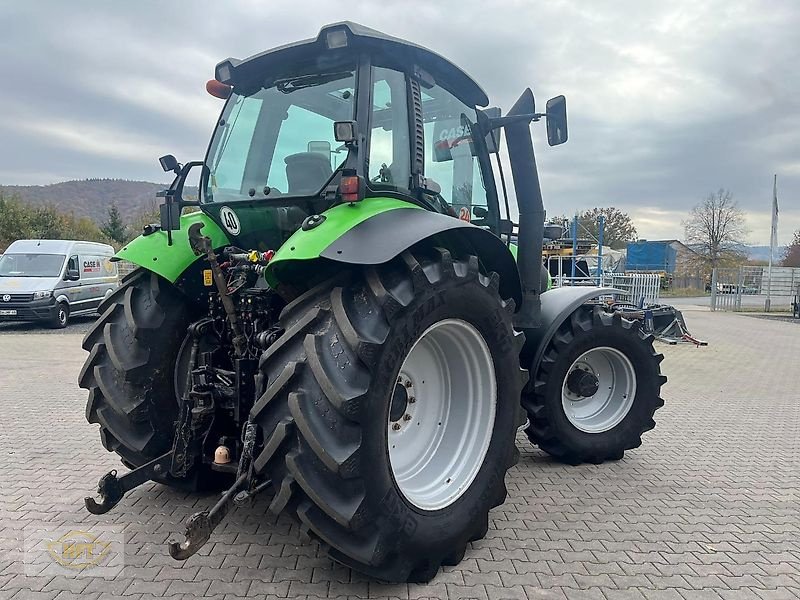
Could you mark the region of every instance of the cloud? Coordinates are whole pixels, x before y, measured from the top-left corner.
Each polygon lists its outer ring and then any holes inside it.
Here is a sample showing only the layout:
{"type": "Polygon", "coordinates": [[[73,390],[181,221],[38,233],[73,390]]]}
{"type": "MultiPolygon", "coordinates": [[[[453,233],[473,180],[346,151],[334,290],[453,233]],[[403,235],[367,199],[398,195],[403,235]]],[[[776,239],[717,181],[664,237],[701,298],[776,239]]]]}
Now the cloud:
{"type": "Polygon", "coordinates": [[[663,3],[630,0],[608,3],[562,0],[534,4],[516,0],[488,5],[474,0],[390,3],[308,1],[282,4],[247,1],[220,3],[109,3],[97,1],[74,3],[43,1],[0,5],[0,18],[8,25],[0,42],[2,87],[0,95],[0,183],[48,183],[54,178],[117,177],[163,181],[155,157],[171,151],[183,161],[203,156],[221,103],[205,94],[204,85],[218,61],[229,56],[243,58],[270,47],[316,35],[321,24],[349,19],[425,45],[452,59],[475,77],[488,92],[494,105],[508,108],[527,85],[533,88],[539,104],[557,93],[567,94],[570,117],[570,143],[555,149],[545,147],[541,125],[534,132],[543,191],[550,214],[567,213],[594,206],[614,205],[632,213],[642,234],[652,238],[681,236],[680,222],[692,206],[718,187],[730,188],[749,216],[752,242],[768,242],[772,174],[778,173],[781,210],[781,240],[800,227],[797,207],[800,190],[800,118],[800,6],[795,0],[775,0],[766,7],[756,0],[679,0],[663,3]]]}

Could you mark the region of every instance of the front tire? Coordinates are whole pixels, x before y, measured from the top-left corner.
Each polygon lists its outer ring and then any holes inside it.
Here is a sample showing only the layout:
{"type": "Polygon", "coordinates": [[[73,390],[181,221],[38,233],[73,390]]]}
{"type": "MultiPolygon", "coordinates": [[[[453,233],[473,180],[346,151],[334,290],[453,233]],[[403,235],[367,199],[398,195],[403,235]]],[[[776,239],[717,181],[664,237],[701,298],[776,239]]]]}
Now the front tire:
{"type": "Polygon", "coordinates": [[[488,511],[506,500],[505,473],[518,456],[514,443],[520,392],[526,378],[517,358],[524,338],[512,329],[513,304],[498,297],[498,275],[480,275],[477,258],[455,262],[446,250],[427,258],[406,253],[388,264],[345,275],[309,291],[284,309],[280,321],[286,333],[263,354],[260,364],[262,394],[251,411],[251,419],[259,425],[263,438],[253,464],[257,473],[272,480],[275,494],[269,509],[290,514],[325,547],[332,558],[377,579],[395,582],[430,580],[443,564],[459,563],[469,541],[482,538],[488,530],[488,511]],[[466,391],[472,388],[478,391],[471,402],[466,391]],[[442,428],[437,443],[429,443],[442,428]]]}
{"type": "Polygon", "coordinates": [[[625,319],[618,314],[610,314],[600,307],[582,306],[575,311],[558,330],[546,348],[539,367],[523,397],[523,406],[528,414],[529,423],[526,432],[531,442],[558,460],[569,464],[594,463],[621,459],[625,451],[641,446],[641,435],[655,427],[654,412],[664,404],[660,396],[660,388],[666,381],[659,368],[664,356],[655,352],[651,336],[644,333],[639,322],[625,319]]]}
{"type": "Polygon", "coordinates": [[[52,318],[48,323],[49,327],[55,329],[62,329],[66,327],[69,321],[69,316],[70,312],[69,305],[65,302],[59,302],[56,306],[56,311],[52,318]]]}

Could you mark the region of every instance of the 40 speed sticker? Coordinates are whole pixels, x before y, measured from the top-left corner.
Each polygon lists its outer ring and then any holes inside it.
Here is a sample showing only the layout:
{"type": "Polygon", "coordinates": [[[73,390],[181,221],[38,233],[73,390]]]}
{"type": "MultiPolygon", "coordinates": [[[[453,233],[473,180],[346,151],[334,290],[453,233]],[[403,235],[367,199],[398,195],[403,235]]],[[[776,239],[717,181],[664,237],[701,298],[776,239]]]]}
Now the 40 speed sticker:
{"type": "Polygon", "coordinates": [[[240,232],[240,223],[238,218],[234,211],[225,205],[220,212],[220,220],[227,231],[232,235],[238,235],[240,232]]]}

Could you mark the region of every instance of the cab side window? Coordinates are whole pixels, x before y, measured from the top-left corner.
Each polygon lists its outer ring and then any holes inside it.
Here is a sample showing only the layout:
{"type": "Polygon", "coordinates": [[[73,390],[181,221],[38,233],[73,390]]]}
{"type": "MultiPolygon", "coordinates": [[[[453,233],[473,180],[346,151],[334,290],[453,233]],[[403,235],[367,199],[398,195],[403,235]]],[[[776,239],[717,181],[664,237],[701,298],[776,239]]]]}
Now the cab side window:
{"type": "Polygon", "coordinates": [[[372,113],[371,117],[372,125],[368,169],[370,184],[373,189],[408,189],[410,180],[410,153],[408,115],[405,73],[381,67],[373,67],[372,113]]]}
{"type": "Polygon", "coordinates": [[[489,215],[489,205],[480,165],[472,135],[472,129],[477,119],[476,110],[462,102],[442,87],[436,85],[422,90],[422,105],[425,145],[425,178],[434,181],[441,189],[441,197],[458,217],[468,221],[485,222],[486,218],[493,219],[495,215],[489,215]]]}

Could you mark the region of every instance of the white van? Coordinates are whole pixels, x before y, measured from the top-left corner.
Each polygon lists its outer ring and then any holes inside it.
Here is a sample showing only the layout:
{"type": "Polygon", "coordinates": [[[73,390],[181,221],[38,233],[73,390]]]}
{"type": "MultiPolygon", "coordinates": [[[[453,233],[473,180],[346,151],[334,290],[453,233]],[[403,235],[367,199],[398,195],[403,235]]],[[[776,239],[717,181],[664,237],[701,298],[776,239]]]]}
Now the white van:
{"type": "Polygon", "coordinates": [[[96,313],[100,302],[118,286],[117,265],[110,260],[114,253],[113,246],[99,243],[67,240],[17,240],[10,245],[0,259],[0,321],[42,321],[55,328],[65,328],[71,316],[96,313]]]}

